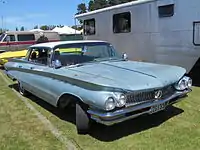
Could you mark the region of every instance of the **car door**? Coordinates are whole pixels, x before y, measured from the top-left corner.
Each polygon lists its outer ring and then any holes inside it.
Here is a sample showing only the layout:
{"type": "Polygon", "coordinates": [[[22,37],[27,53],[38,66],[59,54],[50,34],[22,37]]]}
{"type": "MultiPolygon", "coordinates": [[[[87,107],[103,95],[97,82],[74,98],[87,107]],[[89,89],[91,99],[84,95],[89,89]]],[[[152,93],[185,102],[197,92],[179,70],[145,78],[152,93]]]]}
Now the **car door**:
{"type": "Polygon", "coordinates": [[[53,86],[51,82],[52,79],[49,72],[52,68],[49,67],[49,62],[51,58],[51,49],[43,47],[37,47],[31,49],[28,57],[27,60],[28,63],[24,64],[23,66],[26,71],[26,76],[24,76],[22,80],[24,81],[24,88],[32,93],[37,96],[41,98],[51,104],[55,101],[54,96],[50,89],[53,86]]]}

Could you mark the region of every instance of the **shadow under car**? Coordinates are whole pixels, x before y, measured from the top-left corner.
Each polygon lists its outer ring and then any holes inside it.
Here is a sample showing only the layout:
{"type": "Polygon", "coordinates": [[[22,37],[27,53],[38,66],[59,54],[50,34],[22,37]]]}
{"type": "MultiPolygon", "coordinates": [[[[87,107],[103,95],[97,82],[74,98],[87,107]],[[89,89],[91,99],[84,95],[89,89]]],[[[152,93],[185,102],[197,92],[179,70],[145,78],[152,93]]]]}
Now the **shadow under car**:
{"type": "MultiPolygon", "coordinates": [[[[114,141],[132,134],[134,134],[153,128],[158,126],[165,122],[169,119],[178,115],[184,112],[183,110],[173,106],[169,106],[166,110],[150,115],[141,116],[137,118],[133,119],[117,124],[110,126],[106,126],[101,124],[95,123],[92,125],[90,130],[88,134],[94,138],[99,140],[102,141],[107,142],[114,141]]],[[[50,112],[51,113],[63,120],[75,124],[75,119],[76,121],[75,114],[75,107],[70,107],[63,110],[61,110],[51,105],[37,97],[31,94],[28,97],[30,100],[39,105],[50,112]]],[[[10,88],[13,88],[18,91],[18,87],[17,84],[12,84],[14,85],[9,85],[10,88]]]]}

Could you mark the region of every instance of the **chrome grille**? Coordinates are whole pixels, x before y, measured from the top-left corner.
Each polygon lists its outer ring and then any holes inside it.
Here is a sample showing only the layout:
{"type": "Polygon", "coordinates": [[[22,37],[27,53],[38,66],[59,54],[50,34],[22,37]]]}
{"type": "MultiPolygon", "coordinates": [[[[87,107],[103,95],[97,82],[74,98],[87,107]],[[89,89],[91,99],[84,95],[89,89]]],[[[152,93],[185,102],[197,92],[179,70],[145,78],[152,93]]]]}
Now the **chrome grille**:
{"type": "Polygon", "coordinates": [[[172,86],[168,86],[161,89],[156,89],[144,92],[145,91],[137,91],[129,93],[126,94],[127,101],[127,105],[135,104],[140,103],[146,102],[150,101],[155,100],[155,93],[157,90],[161,90],[162,91],[162,95],[161,99],[167,98],[168,97],[174,94],[175,91],[173,86],[171,85],[172,86]]]}

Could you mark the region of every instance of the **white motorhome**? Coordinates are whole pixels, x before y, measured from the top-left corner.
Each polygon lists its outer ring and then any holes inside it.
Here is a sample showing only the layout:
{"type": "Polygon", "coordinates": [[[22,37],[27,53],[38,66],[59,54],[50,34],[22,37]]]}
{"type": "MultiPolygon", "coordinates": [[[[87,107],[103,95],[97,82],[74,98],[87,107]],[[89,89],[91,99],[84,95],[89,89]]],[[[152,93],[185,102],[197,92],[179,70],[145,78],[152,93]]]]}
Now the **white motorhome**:
{"type": "Polygon", "coordinates": [[[84,22],[84,39],[106,40],[113,44],[114,47],[121,52],[126,52],[130,60],[139,60],[143,61],[167,64],[183,66],[189,73],[199,58],[200,56],[200,0],[138,0],[136,1],[101,9],[83,14],[76,15],[75,18],[84,22]]]}

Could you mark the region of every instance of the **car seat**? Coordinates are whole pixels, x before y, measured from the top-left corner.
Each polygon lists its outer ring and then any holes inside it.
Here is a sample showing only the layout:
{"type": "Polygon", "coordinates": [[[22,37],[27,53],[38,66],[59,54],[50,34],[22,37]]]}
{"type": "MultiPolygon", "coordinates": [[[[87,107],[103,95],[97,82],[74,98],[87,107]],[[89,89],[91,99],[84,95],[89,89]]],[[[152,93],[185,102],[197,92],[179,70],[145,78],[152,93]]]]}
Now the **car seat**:
{"type": "Polygon", "coordinates": [[[35,51],[33,52],[32,53],[30,58],[33,60],[35,60],[37,57],[37,55],[35,51]]]}

